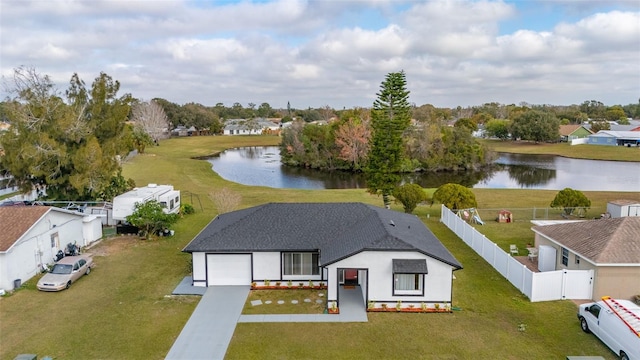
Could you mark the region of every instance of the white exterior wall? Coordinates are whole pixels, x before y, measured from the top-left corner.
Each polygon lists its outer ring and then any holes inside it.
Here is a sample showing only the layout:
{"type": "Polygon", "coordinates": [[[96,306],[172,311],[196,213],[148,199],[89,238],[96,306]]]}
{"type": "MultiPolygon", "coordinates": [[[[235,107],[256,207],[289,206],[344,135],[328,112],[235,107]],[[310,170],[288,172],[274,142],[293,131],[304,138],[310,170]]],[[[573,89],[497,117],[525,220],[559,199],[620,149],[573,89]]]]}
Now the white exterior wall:
{"type": "Polygon", "coordinates": [[[358,273],[358,281],[361,289],[362,295],[362,297],[366,304],[367,295],[368,287],[368,279],[367,274],[369,273],[365,270],[359,270],[358,273]]]}
{"type": "Polygon", "coordinates": [[[84,247],[102,238],[102,217],[98,216],[85,216],[83,219],[83,237],[84,247]]]}
{"type": "Polygon", "coordinates": [[[253,252],[253,280],[257,282],[267,280],[281,280],[280,256],[281,256],[279,252],[253,252]]]}
{"type": "Polygon", "coordinates": [[[5,253],[0,253],[0,289],[10,290],[14,288],[13,283],[15,279],[19,279],[24,283],[41,271],[42,265],[53,263],[53,259],[58,250],[64,250],[67,244],[76,242],[79,246],[85,246],[83,234],[83,215],[75,214],[56,210],[52,208],[5,253]],[[51,235],[58,233],[58,242],[51,246],[51,235]]]}
{"type": "MultiPolygon", "coordinates": [[[[285,283],[290,280],[293,282],[304,281],[305,286],[309,280],[313,280],[317,284],[324,281],[322,275],[315,275],[311,276],[307,275],[283,276],[281,272],[281,252],[252,252],[252,280],[263,286],[265,280],[269,280],[273,283],[279,281],[285,283]]],[[[194,252],[192,255],[192,274],[194,286],[206,286],[207,273],[206,254],[202,252],[194,252]]],[[[326,270],[323,269],[326,279],[326,270]]]]}
{"type": "Polygon", "coordinates": [[[607,205],[607,211],[611,216],[612,218],[616,218],[630,216],[640,216],[640,203],[634,204],[621,205],[609,203],[607,205]]]}
{"type": "Polygon", "coordinates": [[[207,287],[206,280],[206,258],[205,253],[201,252],[193,252],[192,255],[192,264],[193,268],[192,272],[193,284],[194,286],[207,287]]]}
{"type": "Polygon", "coordinates": [[[338,262],[327,266],[329,278],[328,300],[337,300],[337,268],[349,268],[368,269],[368,297],[364,300],[373,301],[398,301],[450,302],[452,291],[452,266],[417,252],[368,251],[360,253],[338,262]],[[393,272],[392,259],[426,259],[428,273],[424,277],[424,296],[393,296],[393,272]]]}

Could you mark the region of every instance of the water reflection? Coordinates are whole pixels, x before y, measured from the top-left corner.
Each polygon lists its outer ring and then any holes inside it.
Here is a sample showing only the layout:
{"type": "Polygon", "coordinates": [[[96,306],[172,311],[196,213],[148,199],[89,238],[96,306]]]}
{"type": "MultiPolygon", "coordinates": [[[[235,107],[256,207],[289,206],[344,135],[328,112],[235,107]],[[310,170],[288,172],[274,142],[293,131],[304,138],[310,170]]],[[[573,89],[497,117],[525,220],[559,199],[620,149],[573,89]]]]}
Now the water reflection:
{"type": "MultiPolygon", "coordinates": [[[[640,191],[640,163],[572,159],[553,156],[543,155],[501,154],[492,167],[483,171],[427,173],[415,173],[403,175],[403,181],[416,183],[425,188],[436,188],[445,183],[457,183],[468,187],[485,188],[522,188],[559,190],[568,187],[584,191],[640,191]]],[[[302,168],[283,166],[280,162],[279,148],[274,146],[267,147],[248,147],[228,150],[213,158],[207,160],[213,164],[213,170],[225,179],[247,185],[280,188],[325,189],[343,189],[366,188],[364,174],[338,171],[326,172],[302,168]]]]}
{"type": "Polygon", "coordinates": [[[556,177],[556,170],[554,169],[540,168],[529,165],[496,165],[502,170],[506,170],[508,173],[510,178],[517,182],[522,187],[531,188],[548,183],[556,177]]]}

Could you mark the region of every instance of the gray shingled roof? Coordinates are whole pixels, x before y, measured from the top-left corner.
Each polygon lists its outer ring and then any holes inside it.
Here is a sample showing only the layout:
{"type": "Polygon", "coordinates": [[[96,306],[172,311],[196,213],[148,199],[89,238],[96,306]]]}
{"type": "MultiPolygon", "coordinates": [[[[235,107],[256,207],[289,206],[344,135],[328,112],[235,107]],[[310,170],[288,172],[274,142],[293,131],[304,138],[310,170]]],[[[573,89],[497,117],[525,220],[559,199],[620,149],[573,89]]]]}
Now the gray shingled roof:
{"type": "Polygon", "coordinates": [[[460,264],[418,217],[361,203],[270,203],[224,214],[217,217],[205,228],[184,248],[184,252],[241,252],[264,251],[320,251],[320,265],[325,266],[363,251],[416,251],[437,259],[458,269],[463,268],[460,264]]]}
{"type": "Polygon", "coordinates": [[[640,217],[620,217],[622,218],[592,220],[581,222],[541,226],[534,226],[533,230],[555,241],[568,249],[597,264],[640,264],[640,217]]]}
{"type": "Polygon", "coordinates": [[[415,274],[427,274],[428,270],[426,262],[424,259],[392,259],[392,267],[394,273],[415,274]]]}

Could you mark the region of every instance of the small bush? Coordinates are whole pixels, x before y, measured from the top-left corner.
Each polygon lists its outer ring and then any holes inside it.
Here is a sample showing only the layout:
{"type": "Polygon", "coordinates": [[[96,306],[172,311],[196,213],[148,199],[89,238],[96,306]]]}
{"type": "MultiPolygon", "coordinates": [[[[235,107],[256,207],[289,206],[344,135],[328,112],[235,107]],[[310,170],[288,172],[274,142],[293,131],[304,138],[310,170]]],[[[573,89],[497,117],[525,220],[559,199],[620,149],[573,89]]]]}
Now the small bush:
{"type": "Polygon", "coordinates": [[[181,204],[180,214],[187,215],[195,213],[195,208],[190,204],[181,204]]]}

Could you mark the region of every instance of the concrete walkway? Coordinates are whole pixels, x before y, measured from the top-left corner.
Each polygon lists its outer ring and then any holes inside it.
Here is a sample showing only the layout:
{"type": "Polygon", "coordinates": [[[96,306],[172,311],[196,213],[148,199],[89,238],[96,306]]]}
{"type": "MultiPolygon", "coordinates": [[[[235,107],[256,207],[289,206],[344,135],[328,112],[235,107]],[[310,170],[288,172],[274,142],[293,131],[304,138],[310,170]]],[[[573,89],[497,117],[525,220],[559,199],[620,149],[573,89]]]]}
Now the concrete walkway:
{"type": "Polygon", "coordinates": [[[368,320],[363,298],[360,287],[356,287],[352,289],[339,288],[340,314],[268,314],[246,315],[241,315],[238,321],[240,323],[273,322],[367,322],[368,320]]]}
{"type": "Polygon", "coordinates": [[[167,355],[165,359],[188,359],[192,360],[207,359],[223,360],[251,286],[213,286],[208,288],[196,308],[167,355]]]}

